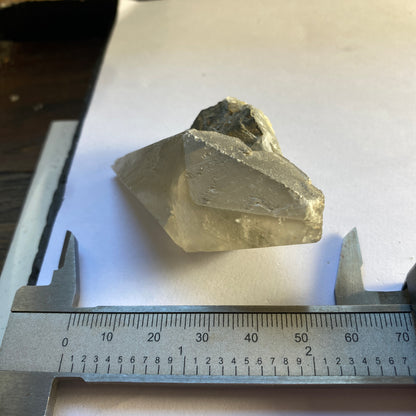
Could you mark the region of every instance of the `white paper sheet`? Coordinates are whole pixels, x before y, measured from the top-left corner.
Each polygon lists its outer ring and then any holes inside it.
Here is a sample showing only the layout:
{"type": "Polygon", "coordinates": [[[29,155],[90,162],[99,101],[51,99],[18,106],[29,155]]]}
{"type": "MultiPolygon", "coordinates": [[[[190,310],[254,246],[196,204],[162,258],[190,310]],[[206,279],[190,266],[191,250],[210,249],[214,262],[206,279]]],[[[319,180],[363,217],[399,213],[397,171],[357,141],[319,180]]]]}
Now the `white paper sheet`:
{"type": "MultiPolygon", "coordinates": [[[[47,285],[56,266],[66,229],[72,230],[80,244],[81,306],[161,304],[331,304],[342,237],[355,226],[359,229],[367,289],[398,290],[415,260],[416,155],[416,7],[413,1],[275,1],[186,1],[172,0],[140,3],[121,2],[118,20],[105,58],[69,176],[64,202],[58,215],[38,283],[47,285]],[[189,128],[200,110],[228,96],[235,96],[263,110],[274,126],[284,155],[305,171],[326,196],[323,239],[317,244],[216,253],[187,254],[173,244],[154,219],[119,186],[111,169],[113,161],[126,153],[189,128]]],[[[339,390],[326,406],[328,390],[292,390],[286,395],[281,390],[157,388],[100,389],[66,386],[58,399],[56,414],[264,414],[330,414],[339,412],[412,412],[416,405],[411,390],[400,390],[406,400],[386,408],[378,394],[369,394],[370,406],[361,390],[339,390]],[[354,404],[340,397],[348,393],[354,404]]]]}

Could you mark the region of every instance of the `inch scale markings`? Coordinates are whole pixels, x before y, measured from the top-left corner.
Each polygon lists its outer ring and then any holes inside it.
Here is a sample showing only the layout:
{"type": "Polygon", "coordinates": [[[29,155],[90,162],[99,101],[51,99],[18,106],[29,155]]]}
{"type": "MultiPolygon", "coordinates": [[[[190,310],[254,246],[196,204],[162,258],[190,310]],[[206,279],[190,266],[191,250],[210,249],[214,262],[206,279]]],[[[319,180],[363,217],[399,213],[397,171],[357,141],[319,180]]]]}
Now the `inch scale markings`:
{"type": "Polygon", "coordinates": [[[416,377],[416,333],[413,312],[401,306],[396,311],[362,312],[339,312],[335,306],[331,312],[281,312],[277,311],[241,312],[228,311],[218,312],[185,311],[169,312],[94,312],[94,308],[88,310],[65,313],[15,313],[11,318],[12,332],[6,332],[0,356],[1,370],[81,374],[121,374],[125,375],[207,377],[229,376],[234,378],[255,377],[262,379],[262,383],[279,384],[279,377],[344,377],[347,383],[353,377],[416,377]],[[229,316],[235,322],[229,326],[229,316]]]}
{"type": "MultiPolygon", "coordinates": [[[[324,314],[331,323],[310,329],[307,324],[309,313],[267,313],[267,318],[275,316],[278,323],[278,315],[285,315],[290,323],[285,329],[277,326],[271,331],[264,323],[264,313],[238,314],[232,313],[237,325],[230,329],[227,325],[211,328],[211,319],[215,319],[215,314],[197,313],[181,314],[183,327],[174,326],[172,331],[167,331],[167,325],[148,324],[145,328],[153,330],[127,335],[117,327],[124,348],[117,346],[103,350],[100,345],[94,347],[90,345],[85,347],[95,359],[99,359],[98,350],[103,359],[120,363],[125,360],[136,363],[139,367],[136,374],[180,375],[235,376],[236,372],[241,375],[266,377],[291,376],[416,376],[416,364],[413,358],[413,353],[416,349],[415,332],[409,333],[409,326],[414,327],[411,313],[388,313],[396,324],[389,326],[378,325],[377,321],[381,322],[382,314],[372,313],[359,314],[366,318],[360,327],[347,326],[347,317],[352,315],[356,317],[355,313],[324,314]],[[379,351],[363,354],[362,347],[370,344],[378,345],[379,351]],[[140,372],[140,359],[146,366],[146,371],[140,372]],[[133,345],[127,345],[125,337],[134,339],[133,345]],[[183,355],[183,363],[189,357],[187,365],[181,365],[183,355]],[[327,343],[331,343],[331,348],[328,352],[327,343]],[[112,354],[106,353],[111,350],[117,350],[112,354]]],[[[153,314],[144,314],[143,320],[148,321],[153,314]]],[[[94,335],[100,339],[104,333],[94,335]]],[[[114,336],[118,335],[113,325],[114,336]]],[[[127,367],[124,374],[130,374],[127,367]]],[[[73,355],[68,351],[65,356],[73,355]]],[[[89,339],[91,334],[85,335],[89,339]]]]}

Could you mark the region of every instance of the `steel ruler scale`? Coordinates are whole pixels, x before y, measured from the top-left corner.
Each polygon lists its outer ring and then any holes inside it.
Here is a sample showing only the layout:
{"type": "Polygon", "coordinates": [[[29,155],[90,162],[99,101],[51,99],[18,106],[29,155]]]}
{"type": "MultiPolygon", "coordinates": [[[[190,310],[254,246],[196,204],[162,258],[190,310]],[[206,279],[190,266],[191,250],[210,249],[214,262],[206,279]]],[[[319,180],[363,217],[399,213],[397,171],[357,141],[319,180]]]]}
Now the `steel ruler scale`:
{"type": "Polygon", "coordinates": [[[267,385],[297,384],[308,385],[349,384],[416,384],[416,327],[414,310],[415,268],[410,271],[403,291],[385,293],[364,291],[361,279],[361,259],[356,231],[352,230],[344,239],[335,292],[337,306],[182,306],[77,308],[78,272],[76,240],[72,234],[67,234],[59,267],[49,286],[24,286],[16,294],[0,352],[0,415],[51,415],[57,380],[78,378],[87,382],[106,383],[175,383],[267,385]]]}
{"type": "MultiPolygon", "coordinates": [[[[242,377],[244,383],[249,376],[257,378],[255,382],[277,384],[283,382],[272,377],[318,377],[323,376],[404,377],[400,382],[413,382],[416,375],[414,320],[411,312],[398,307],[387,312],[383,307],[378,313],[373,308],[356,312],[334,309],[330,312],[275,311],[231,312],[201,312],[196,307],[196,312],[95,312],[91,311],[68,313],[20,313],[13,316],[12,326],[24,333],[25,343],[16,348],[23,336],[17,332],[7,335],[1,361],[2,370],[44,372],[80,375],[86,374],[138,376],[157,375],[172,376],[219,376],[242,377]]],[[[329,381],[318,379],[305,381],[320,383],[329,381]]],[[[382,378],[376,382],[386,382],[382,378]]]]}

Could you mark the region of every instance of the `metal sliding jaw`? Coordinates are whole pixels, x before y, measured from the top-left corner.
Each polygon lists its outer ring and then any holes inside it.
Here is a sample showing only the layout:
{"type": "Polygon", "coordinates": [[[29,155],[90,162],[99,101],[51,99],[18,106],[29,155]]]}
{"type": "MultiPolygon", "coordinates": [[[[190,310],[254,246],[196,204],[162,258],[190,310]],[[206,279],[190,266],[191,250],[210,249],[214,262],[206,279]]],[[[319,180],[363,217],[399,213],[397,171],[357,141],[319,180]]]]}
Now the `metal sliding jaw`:
{"type": "Polygon", "coordinates": [[[335,300],[337,305],[402,304],[416,304],[416,265],[409,271],[402,289],[403,290],[386,292],[378,291],[368,291],[364,289],[362,275],[362,267],[363,263],[360,248],[356,227],[344,237],[341,252],[335,289],[335,300]]]}
{"type": "Polygon", "coordinates": [[[79,298],[79,276],[78,253],[78,247],[77,240],[71,232],[67,231],[64,242],[59,263],[59,268],[54,271],[50,286],[25,286],[20,288],[16,293],[12,307],[12,312],[27,311],[41,311],[45,312],[54,311],[58,311],[69,307],[76,306],[79,298]]]}
{"type": "MultiPolygon", "coordinates": [[[[79,276],[78,263],[78,248],[76,239],[71,232],[67,232],[64,243],[59,263],[59,269],[54,271],[51,284],[47,286],[23,286],[16,293],[11,312],[21,312],[30,311],[55,312],[75,306],[78,301],[79,276]]],[[[20,416],[33,415],[52,416],[53,409],[56,396],[56,374],[50,373],[4,371],[0,371],[0,415],[20,416]]]]}

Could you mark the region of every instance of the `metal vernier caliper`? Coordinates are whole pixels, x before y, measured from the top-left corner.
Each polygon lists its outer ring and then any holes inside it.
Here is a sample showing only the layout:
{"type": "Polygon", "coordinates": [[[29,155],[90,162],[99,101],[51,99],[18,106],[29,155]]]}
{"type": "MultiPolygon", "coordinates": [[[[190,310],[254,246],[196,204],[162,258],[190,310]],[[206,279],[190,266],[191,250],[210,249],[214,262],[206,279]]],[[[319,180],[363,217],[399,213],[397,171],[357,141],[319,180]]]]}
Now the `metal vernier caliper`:
{"type": "Polygon", "coordinates": [[[361,273],[362,260],[355,228],[344,238],[335,289],[336,306],[157,306],[76,308],[79,277],[76,239],[71,233],[67,233],[59,265],[49,286],[24,286],[17,291],[0,351],[0,415],[48,415],[52,413],[57,382],[63,379],[75,379],[97,383],[152,383],[273,385],[382,384],[416,384],[416,336],[414,306],[416,302],[416,267],[411,268],[402,291],[390,292],[369,292],[364,290],[361,273]]]}

